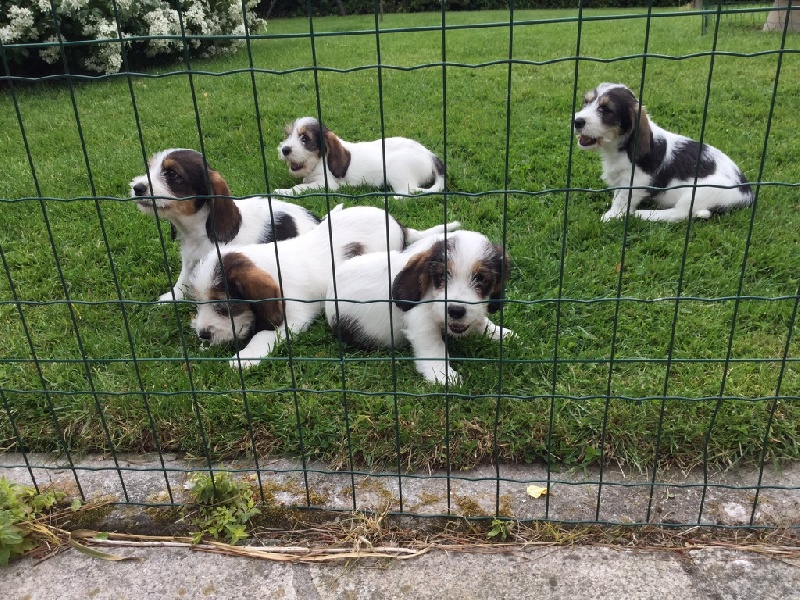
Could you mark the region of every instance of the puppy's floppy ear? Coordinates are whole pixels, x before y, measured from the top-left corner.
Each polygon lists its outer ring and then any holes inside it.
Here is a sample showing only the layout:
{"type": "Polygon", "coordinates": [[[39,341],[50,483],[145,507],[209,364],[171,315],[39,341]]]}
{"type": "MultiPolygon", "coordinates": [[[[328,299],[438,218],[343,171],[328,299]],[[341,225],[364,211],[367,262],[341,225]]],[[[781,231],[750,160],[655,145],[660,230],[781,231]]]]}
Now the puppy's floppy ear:
{"type": "Polygon", "coordinates": [[[444,241],[438,241],[426,251],[416,254],[410,258],[406,265],[395,277],[392,283],[392,299],[397,307],[404,312],[410,310],[416,306],[416,302],[420,301],[426,290],[431,287],[435,275],[440,271],[444,272],[444,241]]]}
{"type": "Polygon", "coordinates": [[[211,188],[209,203],[210,210],[206,225],[207,234],[212,241],[227,243],[234,239],[238,232],[241,225],[241,215],[239,209],[230,197],[231,193],[226,181],[217,171],[208,169],[208,178],[211,188]]]}
{"type": "Polygon", "coordinates": [[[345,149],[340,140],[334,133],[326,128],[323,128],[325,139],[325,150],[328,167],[332,174],[337,178],[344,178],[349,167],[351,156],[349,151],[345,149]]]}
{"type": "Polygon", "coordinates": [[[644,106],[637,102],[633,102],[631,106],[631,123],[633,124],[631,144],[636,143],[636,156],[637,160],[642,158],[650,153],[652,136],[649,119],[644,106]],[[637,133],[637,119],[638,121],[638,134],[637,133]],[[637,140],[634,138],[638,135],[637,140]]]}
{"type": "MultiPolygon", "coordinates": [[[[254,332],[265,330],[274,330],[284,322],[283,302],[274,300],[281,297],[281,290],[276,280],[268,273],[258,268],[246,258],[247,263],[238,268],[232,265],[230,272],[226,271],[229,292],[232,297],[245,300],[270,300],[266,302],[254,302],[248,305],[255,315],[254,332]]],[[[232,255],[228,254],[225,258],[232,255]]]]}
{"type": "Polygon", "coordinates": [[[505,287],[508,281],[512,266],[509,255],[504,252],[501,246],[495,245],[493,251],[492,269],[495,274],[495,283],[489,295],[490,302],[488,304],[487,309],[489,313],[497,312],[502,306],[505,287]]]}

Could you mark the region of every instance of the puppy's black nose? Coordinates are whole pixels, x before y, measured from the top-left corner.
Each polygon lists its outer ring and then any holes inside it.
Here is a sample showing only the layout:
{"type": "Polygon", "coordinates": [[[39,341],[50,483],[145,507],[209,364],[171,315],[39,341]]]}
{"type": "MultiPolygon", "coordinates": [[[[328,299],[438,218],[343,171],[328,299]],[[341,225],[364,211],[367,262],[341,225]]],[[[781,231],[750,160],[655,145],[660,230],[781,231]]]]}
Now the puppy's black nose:
{"type": "Polygon", "coordinates": [[[465,316],[466,312],[466,307],[459,305],[452,305],[448,307],[447,312],[450,318],[457,320],[461,319],[465,316]]]}
{"type": "Polygon", "coordinates": [[[143,196],[147,195],[147,185],[144,183],[138,183],[133,186],[134,195],[138,196],[143,196]]]}
{"type": "Polygon", "coordinates": [[[292,150],[290,146],[286,146],[282,147],[281,151],[284,156],[287,156],[291,154],[292,150]]]}
{"type": "Polygon", "coordinates": [[[207,329],[203,329],[198,332],[198,337],[203,340],[210,340],[212,336],[211,331],[207,329]]]}
{"type": "Polygon", "coordinates": [[[575,129],[582,129],[585,125],[585,119],[583,118],[575,118],[574,121],[574,125],[575,129]]]}

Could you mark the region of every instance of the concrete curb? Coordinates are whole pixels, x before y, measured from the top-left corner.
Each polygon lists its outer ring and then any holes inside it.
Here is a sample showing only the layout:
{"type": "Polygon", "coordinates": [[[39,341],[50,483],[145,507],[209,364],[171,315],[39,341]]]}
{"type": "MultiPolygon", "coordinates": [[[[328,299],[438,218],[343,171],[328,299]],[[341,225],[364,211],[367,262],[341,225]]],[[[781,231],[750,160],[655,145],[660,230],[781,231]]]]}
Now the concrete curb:
{"type": "Polygon", "coordinates": [[[39,563],[29,559],[14,562],[9,568],[0,570],[0,589],[5,600],[59,599],[125,600],[193,598],[255,598],[295,600],[377,600],[388,599],[441,600],[604,599],[704,599],[791,600],[800,598],[800,568],[753,553],[716,550],[693,550],[682,554],[674,553],[619,550],[595,547],[568,548],[528,548],[502,554],[435,552],[407,561],[389,560],[330,565],[285,564],[201,553],[189,550],[121,548],[114,553],[141,558],[135,562],[109,562],[93,559],[71,550],[39,563]]]}

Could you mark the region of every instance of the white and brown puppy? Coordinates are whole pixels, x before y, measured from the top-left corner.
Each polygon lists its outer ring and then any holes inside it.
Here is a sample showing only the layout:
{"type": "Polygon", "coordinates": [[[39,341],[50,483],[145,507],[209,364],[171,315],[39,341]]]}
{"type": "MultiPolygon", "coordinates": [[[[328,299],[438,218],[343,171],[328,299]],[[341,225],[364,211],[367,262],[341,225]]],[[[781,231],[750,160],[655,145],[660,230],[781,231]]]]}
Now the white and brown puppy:
{"type": "Polygon", "coordinates": [[[325,307],[327,320],[337,337],[340,331],[342,341],[363,349],[398,347],[410,341],[418,371],[430,383],[459,382],[461,377],[449,365],[443,334],[456,337],[472,334],[485,334],[496,340],[514,335],[509,329],[497,327],[486,315],[499,310],[510,267],[509,259],[502,249],[482,234],[470,231],[457,231],[451,234],[424,239],[412,245],[402,252],[378,253],[356,257],[343,264],[337,271],[335,285],[330,283],[325,307]],[[391,270],[391,300],[389,295],[391,270]]]}
{"type": "Polygon", "coordinates": [[[380,187],[387,185],[397,194],[408,194],[443,191],[445,182],[444,165],[437,156],[417,141],[401,137],[395,137],[355,143],[342,140],[313,117],[302,117],[286,127],[286,137],[278,147],[279,157],[288,164],[292,176],[303,178],[303,182],[290,189],[276,189],[275,193],[290,195],[313,189],[324,188],[327,179],[328,190],[335,190],[342,185],[366,185],[380,187]],[[324,145],[325,160],[321,159],[324,145]]]}
{"type": "Polygon", "coordinates": [[[186,286],[195,265],[218,244],[234,243],[238,244],[263,243],[291,238],[310,230],[320,221],[305,208],[286,202],[259,197],[244,199],[230,199],[231,192],[224,178],[209,167],[200,153],[190,149],[168,149],[154,155],[149,161],[148,174],[137,176],[130,183],[132,195],[136,197],[139,209],[145,214],[155,214],[170,221],[173,235],[180,243],[182,268],[172,291],[164,293],[159,297],[159,301],[179,300],[185,298],[186,286]]]}
{"type": "MultiPolygon", "coordinates": [[[[217,344],[252,337],[249,342],[230,362],[231,367],[247,368],[256,365],[271,353],[277,341],[283,338],[287,329],[291,334],[306,330],[320,313],[331,276],[333,264],[338,266],[352,257],[371,252],[401,249],[408,243],[444,232],[445,225],[421,231],[405,228],[383,210],[372,207],[355,207],[344,209],[339,205],[312,231],[292,239],[266,244],[254,244],[238,247],[228,246],[221,249],[221,263],[215,251],[211,252],[197,267],[191,282],[194,298],[199,303],[193,325],[199,338],[217,344]]],[[[446,225],[449,230],[460,226],[457,221],[446,225]]]]}
{"type": "Polygon", "coordinates": [[[603,179],[615,191],[612,205],[602,218],[606,221],[632,214],[644,220],[678,222],[690,217],[703,218],[753,203],[753,193],[741,171],[727,155],[713,147],[663,129],[650,120],[644,108],[628,88],[619,83],[603,83],[585,95],[583,108],[574,115],[574,125],[580,148],[599,151],[602,159],[603,179]],[[642,201],[651,201],[659,208],[655,210],[636,210],[642,201]]]}

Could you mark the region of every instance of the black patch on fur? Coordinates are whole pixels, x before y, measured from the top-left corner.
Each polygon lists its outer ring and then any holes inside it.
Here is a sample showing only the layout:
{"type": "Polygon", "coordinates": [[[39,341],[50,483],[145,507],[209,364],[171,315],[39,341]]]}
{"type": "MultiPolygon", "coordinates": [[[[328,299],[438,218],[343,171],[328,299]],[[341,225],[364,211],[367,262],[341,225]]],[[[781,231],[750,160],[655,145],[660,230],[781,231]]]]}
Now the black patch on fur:
{"type": "MultiPolygon", "coordinates": [[[[415,307],[429,287],[439,288],[443,285],[447,270],[445,262],[445,244],[442,239],[433,244],[429,250],[420,255],[415,255],[395,277],[391,287],[392,297],[396,306],[402,310],[407,311],[415,307]]],[[[453,243],[451,238],[447,244],[447,252],[448,256],[452,253],[453,243]]]]}
{"type": "Polygon", "coordinates": [[[343,258],[346,260],[365,254],[365,249],[364,245],[358,242],[352,242],[343,247],[343,258]]]}
{"type": "MultiPolygon", "coordinates": [[[[181,172],[174,170],[167,170],[164,175],[168,187],[175,198],[185,198],[199,196],[210,196],[207,170],[207,166],[200,152],[188,149],[171,151],[164,159],[174,159],[181,167],[181,172]]],[[[195,209],[199,210],[205,202],[206,198],[195,198],[195,209]]]]}
{"type": "MultiPolygon", "coordinates": [[[[666,140],[659,138],[654,140],[651,134],[650,151],[642,157],[637,158],[636,165],[646,173],[650,175],[660,169],[663,164],[664,158],[666,154],[667,144],[666,140]]],[[[632,160],[634,144],[633,135],[626,145],[626,150],[629,160],[632,160]]]]}
{"type": "Polygon", "coordinates": [[[621,87],[610,88],[604,95],[610,100],[610,110],[606,111],[600,111],[600,121],[607,127],[618,127],[620,135],[624,135],[633,129],[633,121],[631,121],[631,106],[636,103],[636,97],[629,89],[621,87]]]}
{"type": "Polygon", "coordinates": [[[273,222],[268,222],[264,225],[261,235],[258,240],[258,243],[268,243],[290,239],[296,237],[298,234],[297,226],[295,220],[292,216],[282,212],[275,212],[273,215],[274,219],[273,222]]]}
{"type": "Polygon", "coordinates": [[[427,268],[428,274],[433,287],[437,289],[443,286],[447,273],[447,267],[446,262],[451,256],[454,251],[454,241],[448,238],[445,252],[445,244],[443,240],[436,242],[431,248],[431,258],[428,263],[427,268]]]}
{"type": "MultiPolygon", "coordinates": [[[[667,165],[663,163],[666,155],[667,141],[660,138],[654,140],[651,145],[651,151],[641,160],[637,160],[637,166],[652,177],[652,188],[667,188],[675,181],[693,181],[696,175],[699,179],[713,175],[716,170],[716,163],[709,154],[707,147],[703,147],[701,154],[701,145],[693,140],[678,141],[672,154],[672,162],[667,165]]],[[[649,197],[656,197],[663,192],[663,189],[655,189],[649,192],[649,197]]]]}
{"type": "Polygon", "coordinates": [[[341,316],[337,319],[335,316],[332,323],[332,331],[334,339],[338,339],[340,334],[342,342],[354,347],[366,350],[375,350],[385,347],[378,340],[366,334],[362,326],[357,319],[347,316],[341,316]]]}
{"type": "Polygon", "coordinates": [[[486,264],[494,275],[494,281],[488,282],[479,288],[483,296],[487,297],[491,300],[488,304],[487,309],[488,313],[495,313],[501,309],[505,296],[505,284],[508,280],[512,267],[509,257],[503,253],[501,246],[494,246],[492,253],[486,259],[486,264]]]}
{"type": "Polygon", "coordinates": [[[427,189],[432,187],[436,181],[437,176],[442,177],[444,176],[444,163],[435,155],[432,157],[435,171],[431,175],[431,179],[423,183],[420,187],[427,189]]]}
{"type": "Polygon", "coordinates": [[[303,128],[309,139],[302,144],[308,151],[315,152],[319,151],[322,144],[322,137],[327,130],[322,124],[315,120],[309,124],[304,126],[303,128]]]}
{"type": "Polygon", "coordinates": [[[444,176],[445,172],[445,167],[443,162],[439,158],[439,157],[434,155],[433,158],[434,165],[436,172],[439,176],[444,176]]]}
{"type": "MultiPolygon", "coordinates": [[[[280,211],[274,211],[273,216],[275,225],[273,234],[273,228],[271,223],[266,223],[259,238],[257,243],[267,243],[291,239],[299,235],[296,219],[287,213],[280,211]]],[[[309,210],[302,208],[305,212],[315,223],[319,223],[320,219],[309,210]]]]}
{"type": "Polygon", "coordinates": [[[744,175],[739,170],[738,175],[740,185],[741,184],[738,188],[742,194],[746,196],[742,203],[743,207],[752,203],[754,199],[754,195],[752,189],[744,175]]]}

